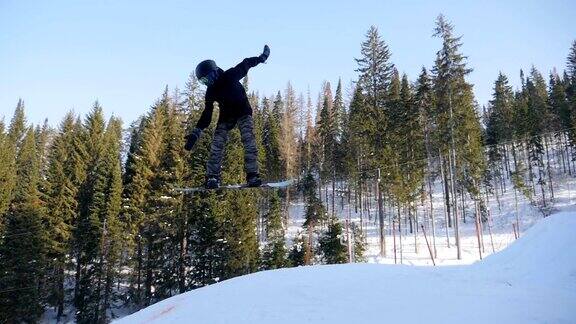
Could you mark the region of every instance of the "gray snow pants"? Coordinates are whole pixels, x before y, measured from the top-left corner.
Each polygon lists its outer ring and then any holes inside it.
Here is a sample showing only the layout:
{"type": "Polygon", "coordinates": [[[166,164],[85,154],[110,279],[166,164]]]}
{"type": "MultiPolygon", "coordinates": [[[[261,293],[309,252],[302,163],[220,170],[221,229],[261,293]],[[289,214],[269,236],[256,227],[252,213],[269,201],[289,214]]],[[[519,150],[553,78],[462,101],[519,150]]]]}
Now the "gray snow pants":
{"type": "MultiPolygon", "coordinates": [[[[230,122],[225,122],[217,125],[211,146],[210,156],[207,163],[207,177],[220,177],[221,167],[222,160],[225,152],[225,148],[228,137],[228,132],[234,128],[236,123],[230,122]]],[[[254,132],[253,119],[252,115],[247,115],[238,119],[237,123],[240,131],[242,141],[244,148],[244,166],[246,174],[253,173],[258,173],[257,155],[258,155],[254,132]]]]}

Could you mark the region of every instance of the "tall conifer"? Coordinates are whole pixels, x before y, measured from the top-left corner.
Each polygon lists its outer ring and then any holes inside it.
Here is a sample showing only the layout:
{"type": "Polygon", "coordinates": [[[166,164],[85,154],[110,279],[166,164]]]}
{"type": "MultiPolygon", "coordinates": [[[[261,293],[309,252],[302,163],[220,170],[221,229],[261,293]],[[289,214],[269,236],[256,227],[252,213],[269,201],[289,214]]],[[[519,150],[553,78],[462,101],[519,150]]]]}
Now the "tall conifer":
{"type": "Polygon", "coordinates": [[[45,239],[46,231],[42,223],[44,210],[39,191],[40,169],[36,148],[36,141],[32,127],[28,127],[20,141],[16,159],[16,183],[13,198],[6,216],[4,234],[1,239],[0,250],[0,291],[0,321],[8,323],[37,322],[43,310],[42,302],[45,262],[45,239]]]}

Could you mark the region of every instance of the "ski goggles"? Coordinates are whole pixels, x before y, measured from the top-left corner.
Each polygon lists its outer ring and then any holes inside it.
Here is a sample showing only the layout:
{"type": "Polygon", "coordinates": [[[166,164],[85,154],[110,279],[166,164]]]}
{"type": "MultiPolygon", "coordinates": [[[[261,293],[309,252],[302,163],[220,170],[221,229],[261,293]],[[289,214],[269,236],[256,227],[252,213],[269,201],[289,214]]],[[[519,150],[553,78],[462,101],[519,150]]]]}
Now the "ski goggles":
{"type": "Polygon", "coordinates": [[[217,73],[216,71],[212,71],[207,75],[199,79],[199,82],[207,86],[208,86],[214,83],[217,77],[217,73]]]}
{"type": "Polygon", "coordinates": [[[206,76],[201,78],[200,77],[199,82],[202,84],[207,86],[208,84],[208,77],[206,76]]]}

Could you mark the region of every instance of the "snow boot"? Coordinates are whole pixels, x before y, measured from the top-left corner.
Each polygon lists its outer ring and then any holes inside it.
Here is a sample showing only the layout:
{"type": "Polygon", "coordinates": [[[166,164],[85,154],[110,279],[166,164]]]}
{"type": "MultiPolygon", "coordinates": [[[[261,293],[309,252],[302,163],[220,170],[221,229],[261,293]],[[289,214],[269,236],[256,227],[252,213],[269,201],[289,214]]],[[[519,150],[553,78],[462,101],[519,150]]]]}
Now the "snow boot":
{"type": "Polygon", "coordinates": [[[258,187],[262,185],[262,181],[258,173],[248,173],[246,179],[247,177],[247,186],[250,187],[258,187]]]}

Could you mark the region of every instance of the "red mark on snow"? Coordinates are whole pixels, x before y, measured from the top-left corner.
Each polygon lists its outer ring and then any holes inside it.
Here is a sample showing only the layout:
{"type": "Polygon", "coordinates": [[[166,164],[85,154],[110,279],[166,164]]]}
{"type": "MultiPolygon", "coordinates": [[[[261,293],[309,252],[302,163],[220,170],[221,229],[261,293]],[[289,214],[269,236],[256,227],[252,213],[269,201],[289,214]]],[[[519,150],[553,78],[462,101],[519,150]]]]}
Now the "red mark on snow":
{"type": "Polygon", "coordinates": [[[152,321],[157,319],[170,312],[175,308],[175,305],[172,305],[168,307],[159,312],[152,317],[147,320],[146,322],[152,321]]]}

